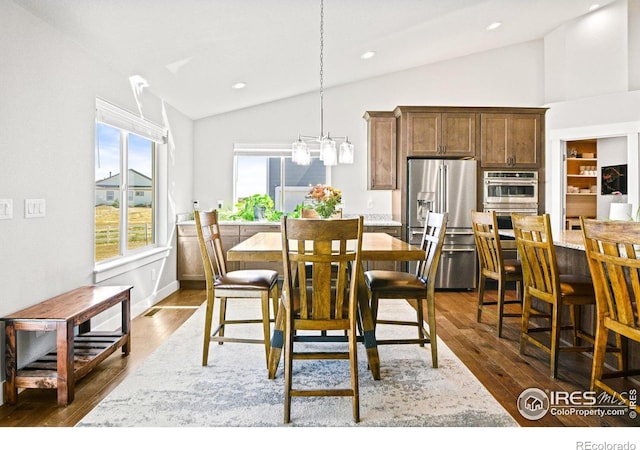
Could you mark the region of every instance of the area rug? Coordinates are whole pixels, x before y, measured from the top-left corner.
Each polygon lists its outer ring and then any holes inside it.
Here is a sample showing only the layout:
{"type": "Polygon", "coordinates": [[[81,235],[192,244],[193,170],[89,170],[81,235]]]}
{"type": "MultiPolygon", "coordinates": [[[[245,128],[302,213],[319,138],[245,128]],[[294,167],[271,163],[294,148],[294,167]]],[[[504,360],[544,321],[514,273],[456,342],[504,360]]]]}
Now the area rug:
{"type": "MultiPolygon", "coordinates": [[[[209,364],[206,368],[201,365],[204,306],[198,311],[129,376],[78,423],[77,427],[283,427],[283,372],[281,360],[276,379],[268,380],[263,346],[259,345],[231,343],[211,344],[209,364]]],[[[351,397],[292,398],[291,427],[516,427],[517,423],[491,395],[443,342],[438,340],[439,368],[432,368],[430,348],[413,345],[387,345],[379,347],[381,366],[381,380],[373,380],[367,365],[365,348],[359,343],[359,374],[361,421],[357,424],[352,421],[351,397]]],[[[348,361],[294,361],[294,386],[349,386],[348,361]]],[[[381,301],[379,316],[413,318],[415,313],[407,303],[396,301],[381,301]]],[[[246,301],[230,305],[228,314],[251,314],[258,318],[257,302],[246,301]]],[[[226,334],[260,335],[260,325],[242,325],[228,330],[226,334]]],[[[377,333],[380,337],[390,337],[413,331],[401,331],[403,327],[379,325],[377,333]]]]}

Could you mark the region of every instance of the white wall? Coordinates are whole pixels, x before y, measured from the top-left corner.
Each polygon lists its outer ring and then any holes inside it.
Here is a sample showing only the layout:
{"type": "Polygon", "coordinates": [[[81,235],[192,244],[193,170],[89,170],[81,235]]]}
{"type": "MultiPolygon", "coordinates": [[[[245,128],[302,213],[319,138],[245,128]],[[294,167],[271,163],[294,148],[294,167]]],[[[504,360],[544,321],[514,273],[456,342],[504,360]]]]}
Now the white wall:
{"type": "MultiPolygon", "coordinates": [[[[95,100],[98,96],[131,111],[137,111],[127,76],[114,72],[99,58],[94,58],[77,45],[11,2],[0,2],[0,132],[0,198],[13,199],[14,213],[12,220],[0,220],[0,317],[65,291],[93,282],[94,145],[95,100]],[[45,198],[46,217],[25,220],[23,205],[26,198],[45,198]]],[[[169,161],[164,170],[169,174],[169,208],[165,227],[171,240],[175,213],[190,208],[191,186],[192,121],[151,94],[142,95],[145,117],[170,128],[171,138],[169,161]]],[[[167,262],[158,262],[114,279],[107,280],[104,284],[133,284],[133,302],[139,306],[154,300],[159,292],[167,292],[177,286],[175,249],[167,262]],[[152,267],[160,275],[157,281],[152,281],[150,274],[152,267]]],[[[52,343],[50,334],[40,339],[20,339],[20,362],[30,359],[42,347],[52,343]]],[[[4,379],[4,341],[0,347],[0,373],[4,379]]],[[[0,334],[4,340],[3,327],[0,334]]]]}
{"type": "MultiPolygon", "coordinates": [[[[519,106],[539,106],[544,100],[542,41],[534,41],[414,69],[338,87],[325,89],[325,130],[336,136],[348,135],[354,144],[356,152],[354,165],[341,165],[332,169],[332,185],[342,189],[346,213],[391,214],[391,191],[368,191],[366,177],[366,124],[362,115],[368,110],[392,110],[399,105],[519,106]],[[365,209],[370,199],[373,208],[365,209]]],[[[217,200],[222,198],[228,206],[232,201],[233,166],[232,150],[234,142],[272,144],[282,143],[287,149],[299,134],[317,134],[319,130],[319,97],[317,93],[310,94],[196,121],[194,139],[194,195],[204,209],[214,207],[217,200]]],[[[325,71],[333,70],[327,60],[325,71]]]]}
{"type": "MultiPolygon", "coordinates": [[[[628,164],[627,151],[627,137],[613,137],[609,138],[597,139],[598,164],[598,174],[600,176],[602,167],[624,164],[628,164]]],[[[617,196],[600,194],[601,190],[600,177],[598,182],[597,209],[597,218],[603,220],[609,217],[610,204],[613,202],[624,203],[628,202],[628,194],[617,196]]]]}
{"type": "MultiPolygon", "coordinates": [[[[631,90],[630,86],[639,86],[638,80],[640,57],[636,54],[640,44],[632,38],[638,36],[640,2],[636,0],[620,0],[599,10],[566,24],[546,36],[544,45],[546,98],[548,110],[546,117],[547,132],[546,155],[546,207],[551,216],[555,232],[563,228],[562,216],[564,167],[562,155],[565,150],[563,141],[576,139],[621,137],[625,140],[629,180],[640,180],[640,169],[638,160],[640,124],[640,90],[631,90]]],[[[640,185],[636,182],[629,185],[628,201],[636,206],[640,201],[640,185]]]]}

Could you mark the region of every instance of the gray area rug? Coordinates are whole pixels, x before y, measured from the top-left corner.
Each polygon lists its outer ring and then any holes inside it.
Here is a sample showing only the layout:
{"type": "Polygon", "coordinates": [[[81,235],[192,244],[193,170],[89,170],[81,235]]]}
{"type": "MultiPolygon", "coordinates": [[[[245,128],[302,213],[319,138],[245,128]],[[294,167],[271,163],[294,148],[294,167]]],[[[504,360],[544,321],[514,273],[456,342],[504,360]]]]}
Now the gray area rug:
{"type": "MultiPolygon", "coordinates": [[[[201,307],[191,318],[79,423],[77,427],[283,427],[283,377],[282,360],[275,380],[268,380],[263,346],[259,345],[227,343],[223,345],[211,344],[209,366],[201,367],[202,337],[205,307],[201,307]]],[[[359,343],[359,366],[361,423],[352,422],[351,397],[293,398],[290,426],[337,427],[516,427],[517,423],[491,395],[443,342],[438,340],[439,368],[432,368],[429,346],[422,348],[416,345],[388,345],[379,347],[382,380],[374,381],[367,367],[365,348],[359,343]]],[[[294,361],[294,386],[349,386],[348,361],[294,361]]],[[[414,318],[413,310],[407,303],[396,301],[380,301],[380,316],[414,318]]],[[[395,336],[409,332],[402,327],[379,325],[377,333],[381,336],[395,336]]],[[[259,325],[233,327],[227,333],[259,335],[259,325]]],[[[242,315],[250,312],[258,318],[257,301],[241,302],[242,315]]],[[[228,307],[230,317],[238,310],[238,302],[228,307]]]]}

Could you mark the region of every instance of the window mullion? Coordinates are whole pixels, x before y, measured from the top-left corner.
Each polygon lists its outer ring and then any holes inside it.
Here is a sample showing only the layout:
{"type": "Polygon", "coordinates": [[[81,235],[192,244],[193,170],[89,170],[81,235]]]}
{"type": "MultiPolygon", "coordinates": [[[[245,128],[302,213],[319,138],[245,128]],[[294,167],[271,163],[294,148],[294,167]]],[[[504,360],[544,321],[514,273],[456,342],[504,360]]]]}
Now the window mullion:
{"type": "Polygon", "coordinates": [[[128,251],[128,179],[128,132],[124,130],[121,130],[121,169],[120,192],[120,255],[126,255],[128,251]]]}

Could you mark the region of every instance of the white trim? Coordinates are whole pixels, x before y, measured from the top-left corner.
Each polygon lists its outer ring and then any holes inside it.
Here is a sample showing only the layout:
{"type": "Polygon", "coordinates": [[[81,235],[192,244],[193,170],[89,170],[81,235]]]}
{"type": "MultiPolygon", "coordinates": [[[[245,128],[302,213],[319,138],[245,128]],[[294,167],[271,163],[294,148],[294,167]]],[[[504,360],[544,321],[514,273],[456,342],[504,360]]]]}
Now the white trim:
{"type": "Polygon", "coordinates": [[[130,255],[124,257],[120,257],[114,260],[96,264],[94,268],[94,283],[99,283],[111,278],[118,276],[139,268],[145,265],[167,258],[169,255],[172,247],[168,246],[164,247],[156,247],[152,249],[130,255]]]}
{"type": "Polygon", "coordinates": [[[143,118],[139,117],[134,114],[108,102],[100,98],[96,98],[96,120],[103,123],[131,132],[159,143],[166,144],[168,133],[168,129],[143,118]]]}
{"type": "MultiPolygon", "coordinates": [[[[627,137],[627,153],[628,175],[629,179],[634,180],[640,179],[640,162],[638,154],[640,150],[640,122],[623,122],[616,123],[550,130],[549,137],[550,142],[546,167],[547,177],[546,201],[547,209],[551,217],[553,233],[557,234],[564,229],[564,220],[563,209],[566,189],[565,185],[566,171],[564,157],[566,150],[565,142],[574,140],[607,138],[614,137],[627,137]]],[[[627,201],[637,208],[640,203],[640,186],[637,182],[634,187],[629,186],[627,201]]]]}

